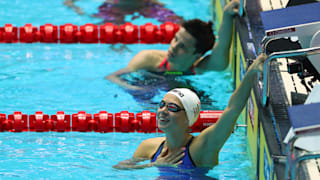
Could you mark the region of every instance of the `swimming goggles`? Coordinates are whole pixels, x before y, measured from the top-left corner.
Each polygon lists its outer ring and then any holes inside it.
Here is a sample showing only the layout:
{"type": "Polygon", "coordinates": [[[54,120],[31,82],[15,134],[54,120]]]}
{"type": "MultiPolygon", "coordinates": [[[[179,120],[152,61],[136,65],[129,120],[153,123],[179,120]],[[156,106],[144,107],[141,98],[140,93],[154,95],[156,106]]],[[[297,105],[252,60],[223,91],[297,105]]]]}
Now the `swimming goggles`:
{"type": "Polygon", "coordinates": [[[186,110],[184,109],[183,109],[176,104],[172,103],[170,103],[166,104],[166,102],[162,100],[159,104],[159,108],[161,109],[165,106],[167,106],[167,109],[172,112],[178,112],[182,110],[186,110]]]}

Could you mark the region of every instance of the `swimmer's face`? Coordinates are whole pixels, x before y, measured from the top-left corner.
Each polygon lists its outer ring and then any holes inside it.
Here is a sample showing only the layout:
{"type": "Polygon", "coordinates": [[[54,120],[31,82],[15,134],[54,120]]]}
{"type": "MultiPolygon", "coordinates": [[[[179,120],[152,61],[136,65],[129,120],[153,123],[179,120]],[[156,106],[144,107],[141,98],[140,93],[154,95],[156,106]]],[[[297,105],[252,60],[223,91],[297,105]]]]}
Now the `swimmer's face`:
{"type": "Polygon", "coordinates": [[[168,51],[168,59],[167,59],[169,62],[179,66],[179,64],[184,64],[186,63],[193,64],[195,60],[196,60],[201,57],[201,54],[197,53],[195,53],[196,49],[196,40],[189,32],[184,29],[186,28],[181,27],[172,40],[168,51]]]}
{"type": "Polygon", "coordinates": [[[158,125],[159,129],[165,132],[168,131],[183,131],[187,129],[188,129],[188,122],[185,110],[181,110],[177,112],[170,111],[167,106],[177,106],[181,109],[185,109],[184,108],[182,104],[178,98],[174,95],[170,94],[166,94],[162,100],[163,103],[165,103],[163,107],[160,106],[157,111],[157,115],[158,125]]]}

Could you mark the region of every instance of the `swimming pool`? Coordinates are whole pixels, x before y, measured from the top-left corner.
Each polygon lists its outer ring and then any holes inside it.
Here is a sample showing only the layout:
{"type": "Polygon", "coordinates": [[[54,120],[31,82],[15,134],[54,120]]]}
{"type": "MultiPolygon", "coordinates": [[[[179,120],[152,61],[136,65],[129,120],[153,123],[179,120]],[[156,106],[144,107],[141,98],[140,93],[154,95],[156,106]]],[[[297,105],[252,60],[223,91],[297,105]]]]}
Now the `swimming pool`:
{"type": "MultiPolygon", "coordinates": [[[[144,49],[167,49],[168,45],[157,44],[153,45],[132,44],[124,46],[120,44],[115,45],[97,44],[19,44],[0,44],[0,105],[1,113],[11,114],[15,111],[20,111],[27,114],[32,114],[40,110],[47,114],[53,114],[61,110],[68,114],[76,113],[81,110],[92,114],[104,110],[114,113],[124,110],[135,113],[144,110],[156,111],[156,104],[163,96],[166,91],[160,90],[148,101],[138,99],[117,86],[103,79],[104,76],[125,66],[136,53],[144,49]]],[[[102,178],[127,179],[131,177],[135,179],[154,179],[159,176],[156,168],[132,171],[118,171],[110,167],[118,162],[131,157],[138,144],[144,139],[152,137],[162,136],[161,134],[117,133],[79,133],[75,132],[65,133],[0,133],[0,177],[29,179],[42,178],[58,179],[69,178],[75,179],[102,178]]],[[[0,27],[7,23],[11,23],[17,26],[22,26],[26,23],[31,23],[36,26],[48,23],[59,25],[67,23],[82,25],[89,22],[97,23],[101,20],[84,16],[80,16],[64,6],[62,1],[44,2],[33,1],[27,4],[20,1],[1,2],[1,16],[5,17],[0,21],[0,27]]],[[[220,165],[209,172],[208,176],[223,179],[247,179],[251,177],[252,165],[248,156],[244,129],[239,128],[230,138],[220,154],[220,165]]],[[[223,73],[211,72],[203,75],[178,77],[177,81],[203,90],[203,109],[224,109],[233,89],[230,73],[223,73]]],[[[209,2],[205,0],[201,1],[184,1],[177,5],[168,0],[160,2],[168,4],[168,8],[175,10],[181,15],[188,18],[210,19],[209,2]],[[182,8],[198,6],[204,11],[186,11],[182,8]]],[[[103,1],[78,1],[78,5],[82,7],[87,14],[92,14],[103,1]]],[[[134,20],[133,24],[142,24],[149,22],[161,24],[152,19],[139,18],[134,20]]],[[[140,73],[132,76],[140,77],[140,73]]]]}
{"type": "MultiPolygon", "coordinates": [[[[0,158],[1,162],[0,171],[0,177],[4,179],[99,179],[103,178],[108,179],[145,179],[156,179],[159,175],[157,168],[151,168],[140,170],[127,171],[112,169],[112,166],[120,160],[131,158],[136,148],[143,139],[160,136],[160,134],[126,133],[128,134],[118,133],[80,133],[76,132],[68,133],[55,133],[1,133],[0,150],[0,158]]],[[[220,153],[220,164],[208,173],[207,176],[222,179],[249,179],[253,179],[253,175],[250,174],[251,168],[251,164],[246,153],[246,144],[242,143],[245,141],[244,132],[236,131],[231,137],[220,153]]]]}

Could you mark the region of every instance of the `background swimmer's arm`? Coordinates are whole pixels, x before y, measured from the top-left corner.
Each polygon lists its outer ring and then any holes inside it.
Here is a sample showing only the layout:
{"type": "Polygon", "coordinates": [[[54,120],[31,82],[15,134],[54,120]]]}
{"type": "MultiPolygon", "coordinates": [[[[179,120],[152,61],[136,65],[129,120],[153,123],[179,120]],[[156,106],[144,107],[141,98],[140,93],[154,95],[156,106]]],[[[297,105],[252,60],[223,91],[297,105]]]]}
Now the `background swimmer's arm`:
{"type": "Polygon", "coordinates": [[[246,104],[251,92],[251,90],[256,78],[257,72],[262,71],[263,67],[263,63],[267,57],[267,56],[263,54],[259,56],[249,68],[239,86],[234,92],[231,97],[227,107],[218,121],[215,125],[209,127],[200,133],[198,137],[206,145],[199,151],[207,152],[211,152],[218,153],[228,138],[231,134],[234,128],[237,119],[246,104]]]}
{"type": "Polygon", "coordinates": [[[133,72],[126,68],[122,68],[124,69],[121,69],[111,74],[104,77],[104,79],[108,80],[124,88],[132,90],[139,90],[143,89],[143,88],[136,86],[128,84],[126,81],[122,80],[120,76],[126,74],[133,72]]]}
{"type": "Polygon", "coordinates": [[[112,166],[113,168],[118,169],[124,170],[135,169],[142,169],[150,167],[154,166],[153,165],[152,163],[141,164],[137,164],[144,161],[148,160],[150,159],[142,158],[132,158],[130,159],[126,159],[128,160],[121,161],[116,165],[112,166]]]}
{"type": "Polygon", "coordinates": [[[82,9],[78,6],[77,6],[73,3],[78,0],[66,0],[62,3],[67,6],[68,6],[68,7],[73,9],[74,11],[80,15],[84,15],[84,13],[82,9]]]}
{"type": "Polygon", "coordinates": [[[147,49],[146,51],[142,51],[137,54],[129,63],[127,67],[119,70],[111,74],[104,77],[106,79],[121,86],[121,87],[132,90],[143,90],[143,88],[141,87],[128,84],[126,81],[122,80],[120,76],[133,72],[140,70],[149,70],[151,65],[149,63],[153,61],[150,61],[149,55],[150,53],[147,49]]]}
{"type": "Polygon", "coordinates": [[[232,38],[233,26],[233,18],[238,12],[239,0],[233,0],[225,6],[223,15],[223,19],[219,30],[218,37],[218,41],[217,41],[212,49],[212,53],[204,58],[196,67],[196,72],[199,73],[212,70],[217,71],[222,71],[226,69],[228,67],[229,63],[229,52],[232,38]]]}
{"type": "Polygon", "coordinates": [[[145,168],[152,167],[153,164],[151,163],[150,162],[151,159],[156,150],[154,150],[158,144],[154,142],[158,142],[159,138],[150,138],[152,139],[147,139],[141,142],[137,149],[136,150],[132,158],[120,162],[116,165],[113,166],[113,168],[126,170],[127,169],[141,169],[145,168]],[[147,160],[149,160],[149,162],[144,164],[138,164],[140,163],[147,160]]]}

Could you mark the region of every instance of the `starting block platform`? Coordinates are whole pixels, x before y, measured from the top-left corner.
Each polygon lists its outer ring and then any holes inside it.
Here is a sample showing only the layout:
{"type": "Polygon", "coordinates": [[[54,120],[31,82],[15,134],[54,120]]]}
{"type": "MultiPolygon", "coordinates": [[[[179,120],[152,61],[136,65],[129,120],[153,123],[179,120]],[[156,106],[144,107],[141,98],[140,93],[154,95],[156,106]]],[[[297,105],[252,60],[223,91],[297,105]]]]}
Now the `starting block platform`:
{"type": "Polygon", "coordinates": [[[295,179],[296,175],[296,168],[299,167],[300,162],[304,161],[309,160],[307,168],[309,173],[313,178],[311,179],[318,179],[320,176],[319,171],[316,167],[317,161],[320,157],[320,147],[318,143],[320,138],[320,120],[319,122],[320,114],[320,98],[319,94],[320,90],[320,86],[318,83],[309,95],[304,105],[299,105],[293,106],[288,108],[288,113],[289,117],[292,127],[288,133],[284,141],[287,145],[287,157],[285,179],[295,179]],[[297,147],[306,152],[300,154],[294,153],[294,147],[297,147]]]}
{"type": "Polygon", "coordinates": [[[260,14],[266,35],[268,37],[275,38],[273,37],[296,36],[306,34],[312,35],[316,33],[320,28],[320,15],[319,11],[320,7],[320,2],[316,3],[313,3],[295,6],[269,11],[265,11],[260,14]]]}
{"type": "Polygon", "coordinates": [[[289,108],[288,109],[289,117],[293,130],[296,135],[311,134],[315,132],[320,132],[320,103],[312,103],[314,104],[296,105],[289,108]]]}

